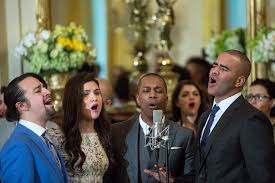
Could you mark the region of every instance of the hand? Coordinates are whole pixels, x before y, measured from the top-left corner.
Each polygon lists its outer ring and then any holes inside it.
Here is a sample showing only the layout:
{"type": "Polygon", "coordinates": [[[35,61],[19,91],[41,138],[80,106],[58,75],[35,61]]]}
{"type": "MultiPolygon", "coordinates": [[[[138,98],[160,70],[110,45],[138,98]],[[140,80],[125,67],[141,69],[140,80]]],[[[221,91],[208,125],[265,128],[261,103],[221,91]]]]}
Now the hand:
{"type": "MultiPolygon", "coordinates": [[[[156,180],[161,182],[164,183],[166,182],[166,169],[163,167],[155,165],[154,167],[158,170],[158,172],[150,171],[152,170],[145,169],[144,172],[145,173],[155,178],[156,180]]],[[[172,183],[174,183],[174,178],[170,176],[169,178],[169,182],[172,183]]]]}

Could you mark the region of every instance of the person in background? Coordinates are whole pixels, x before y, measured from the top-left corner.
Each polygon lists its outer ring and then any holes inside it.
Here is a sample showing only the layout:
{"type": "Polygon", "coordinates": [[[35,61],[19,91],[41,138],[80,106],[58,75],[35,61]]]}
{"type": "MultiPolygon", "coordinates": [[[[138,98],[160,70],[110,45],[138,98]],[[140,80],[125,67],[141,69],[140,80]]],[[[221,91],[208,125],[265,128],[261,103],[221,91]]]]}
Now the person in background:
{"type": "Polygon", "coordinates": [[[5,116],[6,110],[6,106],[4,102],[4,93],[6,89],[6,86],[2,86],[1,88],[0,101],[0,151],[5,143],[12,133],[16,125],[16,123],[14,122],[10,122],[6,120],[5,116]]]}
{"type": "Polygon", "coordinates": [[[67,183],[67,175],[65,166],[62,158],[55,146],[48,140],[45,127],[47,121],[54,113],[54,108],[52,102],[50,90],[47,90],[43,83],[39,81],[40,76],[32,73],[26,73],[12,80],[4,93],[4,101],[7,107],[6,115],[7,121],[18,121],[18,123],[12,134],[4,146],[0,154],[0,178],[3,183],[14,183],[12,182],[28,183],[32,182],[37,183],[67,183]]]}
{"type": "MultiPolygon", "coordinates": [[[[146,146],[144,135],[148,135],[153,124],[153,110],[163,110],[165,113],[165,109],[168,100],[166,83],[162,77],[155,73],[147,73],[140,77],[137,86],[136,100],[137,104],[140,108],[140,113],[135,114],[132,118],[126,121],[118,123],[112,125],[111,132],[111,137],[114,153],[117,157],[120,167],[117,168],[116,177],[119,180],[115,180],[120,183],[126,183],[130,182],[135,183],[141,182],[148,183],[153,183],[159,181],[163,182],[165,179],[160,179],[159,175],[163,172],[153,165],[157,165],[161,167],[165,166],[165,148],[161,148],[158,150],[152,150],[146,146]]],[[[171,149],[169,152],[169,157],[170,167],[169,171],[173,177],[173,180],[192,181],[194,173],[193,160],[193,134],[192,130],[182,127],[177,123],[168,120],[165,115],[162,119],[166,125],[170,125],[169,132],[169,142],[171,149]]]]}
{"type": "Polygon", "coordinates": [[[99,85],[93,74],[85,73],[79,73],[70,79],[66,84],[64,89],[63,108],[64,114],[62,126],[63,127],[55,129],[56,128],[49,129],[49,134],[52,140],[61,152],[65,160],[68,173],[69,181],[74,183],[87,182],[99,182],[107,181],[107,171],[111,166],[114,161],[110,146],[110,141],[109,134],[110,124],[105,119],[104,114],[103,101],[99,85]]]}
{"type": "Polygon", "coordinates": [[[188,59],[186,65],[185,64],[186,69],[190,72],[191,76],[191,80],[195,82],[199,87],[206,95],[205,96],[206,105],[208,108],[211,104],[213,100],[213,99],[207,92],[207,88],[209,77],[209,72],[211,67],[209,63],[202,57],[196,57],[196,56],[188,59]]]}
{"type": "Polygon", "coordinates": [[[97,79],[97,80],[99,84],[99,86],[103,100],[105,110],[108,110],[111,106],[112,108],[113,98],[113,91],[112,86],[109,80],[98,78],[97,79]]]}
{"type": "Polygon", "coordinates": [[[208,93],[215,97],[213,102],[212,109],[208,110],[202,114],[199,120],[198,137],[196,143],[197,148],[195,157],[196,183],[225,183],[240,182],[275,183],[274,171],[275,167],[275,148],[273,140],[273,133],[271,124],[267,117],[248,103],[243,97],[241,92],[250,73],[251,67],[250,61],[244,53],[236,50],[229,50],[221,53],[213,64],[209,74],[208,93]]]}
{"type": "Polygon", "coordinates": [[[201,57],[192,57],[188,59],[185,66],[186,66],[186,69],[190,72],[192,80],[203,89],[207,89],[208,80],[209,76],[209,72],[211,68],[210,64],[203,58],[201,57]]]}
{"type": "Polygon", "coordinates": [[[275,143],[275,121],[273,118],[275,115],[275,83],[271,81],[268,79],[256,79],[256,80],[252,82],[248,90],[248,93],[247,98],[248,102],[256,108],[264,113],[270,120],[273,126],[274,140],[275,143]]]}
{"type": "Polygon", "coordinates": [[[4,92],[6,88],[6,86],[1,86],[0,97],[0,118],[4,118],[6,110],[6,106],[4,102],[4,92]]]}
{"type": "Polygon", "coordinates": [[[180,124],[184,127],[189,128],[193,130],[195,135],[197,134],[198,121],[199,117],[206,109],[203,92],[193,81],[189,80],[183,80],[178,83],[172,95],[172,120],[176,122],[180,122],[180,124]]]}

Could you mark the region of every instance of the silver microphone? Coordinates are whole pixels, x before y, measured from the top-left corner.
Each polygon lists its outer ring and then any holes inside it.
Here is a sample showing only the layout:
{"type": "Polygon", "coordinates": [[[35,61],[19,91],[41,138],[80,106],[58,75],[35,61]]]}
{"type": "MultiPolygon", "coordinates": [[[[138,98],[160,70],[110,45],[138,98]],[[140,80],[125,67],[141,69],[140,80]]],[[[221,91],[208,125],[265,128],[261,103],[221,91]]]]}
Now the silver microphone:
{"type": "Polygon", "coordinates": [[[162,121],[163,115],[163,111],[161,110],[153,110],[153,120],[152,133],[152,137],[156,139],[161,138],[161,133],[163,129],[164,125],[164,123],[162,121]]]}
{"type": "Polygon", "coordinates": [[[151,150],[159,149],[161,147],[165,147],[165,142],[167,142],[169,134],[169,125],[167,126],[166,127],[162,119],[163,117],[163,111],[161,110],[153,110],[153,124],[149,133],[145,135],[145,147],[148,146],[152,149],[151,150]]]}

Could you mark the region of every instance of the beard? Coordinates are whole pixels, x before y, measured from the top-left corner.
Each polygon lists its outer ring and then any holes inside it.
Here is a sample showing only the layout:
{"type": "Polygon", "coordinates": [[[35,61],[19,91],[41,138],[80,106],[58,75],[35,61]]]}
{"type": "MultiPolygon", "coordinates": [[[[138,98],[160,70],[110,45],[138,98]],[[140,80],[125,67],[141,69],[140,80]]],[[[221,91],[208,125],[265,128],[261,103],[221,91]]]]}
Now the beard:
{"type": "Polygon", "coordinates": [[[45,108],[47,117],[50,118],[55,114],[55,111],[54,106],[46,106],[45,108]]]}

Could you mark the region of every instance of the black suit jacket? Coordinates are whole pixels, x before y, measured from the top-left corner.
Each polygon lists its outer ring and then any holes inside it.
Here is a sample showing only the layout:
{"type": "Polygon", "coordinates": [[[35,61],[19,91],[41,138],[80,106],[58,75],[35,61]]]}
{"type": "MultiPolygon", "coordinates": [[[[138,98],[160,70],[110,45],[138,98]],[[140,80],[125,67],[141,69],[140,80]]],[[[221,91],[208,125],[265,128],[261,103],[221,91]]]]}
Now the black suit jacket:
{"type": "MultiPolygon", "coordinates": [[[[205,157],[201,157],[200,146],[200,138],[197,139],[196,143],[197,149],[195,157],[196,181],[198,183],[249,183],[270,183],[274,182],[275,164],[275,151],[274,147],[272,127],[270,122],[265,115],[246,102],[244,98],[241,96],[235,100],[223,114],[208,138],[208,139],[205,149],[205,157]]],[[[198,137],[201,137],[201,133],[210,112],[210,110],[202,114],[199,120],[200,124],[198,135],[198,137]]]]}
{"type": "MultiPolygon", "coordinates": [[[[139,115],[135,115],[129,120],[124,122],[118,123],[112,125],[111,136],[114,153],[117,155],[117,159],[120,166],[117,167],[116,178],[119,178],[113,182],[128,183],[126,182],[136,183],[138,180],[138,145],[137,141],[138,137],[139,115]]],[[[194,156],[193,151],[193,134],[192,130],[182,127],[178,124],[174,122],[166,120],[166,123],[170,125],[169,132],[169,148],[170,146],[169,154],[170,172],[172,176],[181,177],[183,178],[179,180],[184,180],[191,181],[194,175],[194,169],[193,160],[194,156]]],[[[165,148],[160,148],[159,153],[158,165],[165,166],[165,148]]],[[[152,178],[148,177],[147,182],[157,182],[152,178]]],[[[143,176],[147,176],[142,171],[143,176]]],[[[143,129],[140,127],[141,131],[143,129]]]]}

